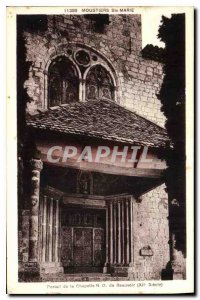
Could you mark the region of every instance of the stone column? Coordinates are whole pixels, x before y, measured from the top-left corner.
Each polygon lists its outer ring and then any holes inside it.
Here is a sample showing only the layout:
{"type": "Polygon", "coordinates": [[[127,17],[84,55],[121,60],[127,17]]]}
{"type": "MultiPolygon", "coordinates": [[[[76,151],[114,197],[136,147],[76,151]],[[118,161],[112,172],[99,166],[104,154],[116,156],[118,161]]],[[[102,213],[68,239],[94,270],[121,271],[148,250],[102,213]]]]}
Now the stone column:
{"type": "Polygon", "coordinates": [[[129,218],[129,203],[127,200],[125,206],[126,204],[126,261],[127,265],[129,265],[130,259],[130,246],[129,242],[130,244],[129,235],[129,225],[130,227],[129,218]]]}
{"type": "Polygon", "coordinates": [[[58,255],[59,239],[59,201],[57,198],[56,203],[56,213],[55,228],[55,262],[58,262],[58,255]]]}
{"type": "Polygon", "coordinates": [[[80,102],[84,102],[85,100],[86,89],[85,88],[85,80],[81,79],[83,80],[79,80],[79,100],[80,102]]]}
{"type": "Polygon", "coordinates": [[[121,204],[119,200],[118,205],[118,248],[117,246],[118,250],[118,264],[122,263],[121,262],[121,204]]]}
{"type": "Polygon", "coordinates": [[[49,262],[52,262],[52,258],[54,258],[52,256],[53,252],[52,254],[53,246],[53,198],[51,198],[50,201],[50,208],[49,223],[49,240],[48,238],[49,242],[49,249],[48,247],[49,253],[49,262]]]}
{"type": "Polygon", "coordinates": [[[110,200],[109,207],[109,213],[110,211],[109,218],[109,242],[110,240],[109,247],[110,259],[109,261],[110,271],[112,275],[117,276],[121,276],[125,277],[129,276],[133,276],[133,250],[134,246],[133,241],[133,205],[131,196],[123,197],[117,197],[117,199],[110,200]]]}
{"type": "Polygon", "coordinates": [[[124,265],[125,261],[125,225],[124,210],[124,202],[123,200],[121,204],[122,208],[121,214],[122,216],[122,225],[121,223],[122,231],[122,265],[124,265]]]}
{"type": "Polygon", "coordinates": [[[103,273],[107,273],[107,268],[109,259],[108,256],[108,230],[109,232],[108,219],[109,219],[108,216],[108,207],[106,210],[106,259],[103,270],[103,273]]]}
{"type": "Polygon", "coordinates": [[[117,215],[117,209],[116,202],[114,202],[113,205],[113,234],[114,250],[114,260],[113,264],[115,265],[117,262],[117,219],[116,221],[117,215]]]}
{"type": "Polygon", "coordinates": [[[23,249],[22,256],[22,261],[24,262],[28,262],[29,252],[29,217],[29,210],[23,210],[22,213],[22,245],[23,249]]]}
{"type": "Polygon", "coordinates": [[[133,235],[133,203],[134,202],[130,201],[130,247],[131,245],[130,252],[130,264],[128,265],[133,266],[134,255],[132,254],[134,253],[133,250],[134,246],[133,235]]]}
{"type": "Polygon", "coordinates": [[[43,203],[43,212],[42,229],[42,262],[45,262],[46,260],[46,240],[47,224],[47,196],[44,196],[43,203]]]}
{"type": "Polygon", "coordinates": [[[110,220],[110,224],[109,228],[110,232],[110,237],[109,239],[110,243],[109,247],[111,248],[109,250],[110,254],[110,258],[109,260],[110,264],[113,264],[113,205],[114,204],[110,203],[109,210],[110,214],[109,216],[110,220]]]}
{"type": "Polygon", "coordinates": [[[29,261],[32,262],[37,262],[38,258],[38,220],[39,206],[40,186],[40,173],[42,169],[43,164],[41,160],[39,159],[31,159],[30,163],[31,171],[31,188],[30,203],[30,219],[29,240],[29,261]]]}
{"type": "Polygon", "coordinates": [[[133,241],[133,203],[131,195],[125,197],[123,196],[116,197],[113,199],[109,199],[108,203],[108,218],[107,223],[109,227],[107,231],[108,235],[108,252],[109,256],[108,263],[109,268],[108,269],[112,275],[117,276],[127,277],[128,276],[133,277],[133,250],[134,246],[133,241]]]}

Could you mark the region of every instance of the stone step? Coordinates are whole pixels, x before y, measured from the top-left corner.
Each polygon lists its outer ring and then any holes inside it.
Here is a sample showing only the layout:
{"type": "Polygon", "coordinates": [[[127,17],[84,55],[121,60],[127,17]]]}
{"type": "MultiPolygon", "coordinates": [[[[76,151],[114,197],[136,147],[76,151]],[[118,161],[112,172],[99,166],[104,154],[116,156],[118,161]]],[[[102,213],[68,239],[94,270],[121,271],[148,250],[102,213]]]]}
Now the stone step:
{"type": "Polygon", "coordinates": [[[41,265],[39,266],[44,267],[61,267],[62,266],[61,262],[43,262],[39,264],[41,265]]]}
{"type": "Polygon", "coordinates": [[[94,273],[78,274],[65,274],[61,273],[59,274],[42,274],[41,277],[42,281],[45,282],[49,281],[52,282],[74,282],[83,281],[81,282],[88,281],[86,282],[93,281],[119,281],[117,280],[126,281],[130,279],[123,277],[111,276],[111,274],[94,273]]]}
{"type": "Polygon", "coordinates": [[[58,273],[63,274],[63,270],[64,270],[62,266],[61,265],[57,263],[58,264],[54,264],[50,263],[52,264],[43,264],[40,268],[40,273],[43,274],[56,274],[58,273]]]}

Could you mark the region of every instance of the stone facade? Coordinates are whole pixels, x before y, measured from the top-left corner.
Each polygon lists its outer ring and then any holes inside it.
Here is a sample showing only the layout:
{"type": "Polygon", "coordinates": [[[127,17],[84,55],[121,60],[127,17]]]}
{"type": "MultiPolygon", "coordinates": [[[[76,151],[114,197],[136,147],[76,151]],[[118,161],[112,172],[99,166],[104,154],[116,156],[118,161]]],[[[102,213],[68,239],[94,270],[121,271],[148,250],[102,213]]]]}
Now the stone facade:
{"type": "Polygon", "coordinates": [[[56,15],[58,16],[48,16],[48,29],[44,32],[33,33],[28,31],[24,33],[26,44],[26,51],[27,49],[26,60],[32,63],[29,72],[29,77],[24,84],[30,99],[27,109],[27,111],[32,113],[39,108],[45,108],[45,72],[48,72],[48,65],[50,60],[58,55],[67,54],[67,49],[73,45],[81,45],[89,49],[91,48],[106,58],[110,65],[115,71],[118,82],[118,95],[117,100],[119,103],[159,125],[164,127],[165,118],[160,109],[161,105],[156,95],[161,87],[163,77],[162,64],[156,61],[143,59],[141,53],[141,38],[141,19],[140,15],[109,15],[109,24],[105,25],[103,33],[96,32],[94,28],[94,21],[83,16],[56,15]]]}
{"type": "Polygon", "coordinates": [[[135,261],[134,266],[134,276],[138,279],[153,279],[158,280],[161,276],[161,270],[165,268],[167,264],[170,259],[169,254],[169,238],[168,215],[168,196],[165,190],[165,183],[156,188],[144,194],[140,198],[141,202],[134,202],[134,218],[133,216],[134,223],[133,228],[134,226],[134,257],[135,261]]]}
{"type": "MultiPolygon", "coordinates": [[[[135,119],[130,121],[135,126],[134,131],[125,118],[122,122],[123,130],[132,132],[138,130],[139,136],[145,138],[145,142],[139,139],[130,142],[143,145],[147,142],[153,148],[153,133],[159,141],[166,136],[165,130],[158,126],[164,127],[165,118],[161,110],[161,105],[157,97],[163,80],[162,63],[148,59],[142,57],[141,15],[111,15],[100,31],[95,20],[90,16],[78,15],[57,15],[46,17],[46,30],[30,30],[26,29],[23,33],[26,51],[26,61],[30,63],[29,74],[24,83],[29,99],[26,109],[31,119],[35,113],[41,122],[40,130],[41,136],[35,134],[34,139],[35,147],[40,150],[41,157],[34,161],[30,156],[31,167],[30,174],[30,191],[28,208],[24,206],[19,212],[20,218],[19,225],[19,259],[23,272],[25,264],[36,269],[41,273],[52,273],[63,272],[64,268],[73,267],[77,262],[66,257],[65,266],[62,261],[63,239],[68,248],[69,244],[67,236],[61,237],[62,232],[71,232],[71,248],[87,238],[87,229],[91,234],[89,253],[93,255],[92,267],[94,267],[94,238],[98,228],[105,240],[105,250],[99,241],[100,233],[96,238],[96,246],[105,259],[101,269],[107,275],[112,275],[116,278],[121,276],[134,280],[160,280],[162,271],[170,260],[168,209],[168,199],[162,175],[158,176],[165,167],[148,165],[142,174],[139,166],[134,175],[127,176],[114,169],[113,173],[106,173],[106,168],[90,170],[89,166],[84,172],[90,175],[82,183],[77,173],[84,171],[71,167],[52,164],[49,165],[43,156],[41,149],[47,149],[53,140],[53,133],[59,128],[57,135],[58,141],[65,134],[65,141],[74,134],[75,139],[80,126],[76,125],[72,132],[64,131],[64,126],[70,127],[62,113],[65,109],[70,113],[68,104],[50,107],[48,91],[49,67],[60,57],[66,57],[76,68],[76,54],[78,50],[85,50],[91,58],[91,65],[77,68],[79,90],[78,97],[81,113],[77,117],[84,127],[89,124],[89,116],[84,112],[82,102],[86,102],[86,89],[87,75],[91,66],[95,66],[97,60],[109,75],[107,79],[112,81],[112,98],[106,99],[109,103],[117,102],[118,108],[106,112],[111,115],[117,110],[122,109],[122,114],[128,112],[122,106],[135,112],[135,119]],[[97,208],[103,211],[103,224],[96,229],[93,223],[93,229],[89,228],[84,212],[90,210],[88,216],[92,215],[97,208]],[[70,210],[70,205],[78,211],[73,212],[75,221],[69,225],[67,221],[62,224],[64,210],[70,210]],[[55,128],[45,127],[41,114],[46,114],[52,111],[53,119],[47,118],[47,125],[52,124],[55,128]],[[55,121],[61,120],[63,127],[57,126],[55,121]],[[77,221],[77,214],[82,214],[81,220],[77,221]],[[82,226],[81,232],[78,231],[80,221],[82,226]],[[149,141],[142,132],[148,133],[149,141]],[[45,145],[45,133],[48,140],[45,145]],[[146,122],[145,118],[155,123],[146,122]],[[81,237],[78,241],[78,232],[81,237]]],[[[105,133],[99,137],[103,142],[108,141],[113,148],[114,142],[105,130],[101,129],[105,133]]],[[[124,147],[125,141],[115,121],[116,113],[112,121],[121,137],[120,143],[124,147]]],[[[105,118],[105,107],[101,106],[99,110],[99,115],[102,123],[105,118]]],[[[100,130],[95,117],[91,121],[91,132],[96,128],[100,130]]],[[[84,129],[81,137],[87,140],[92,136],[84,129]]],[[[31,133],[38,129],[27,122],[31,133]]],[[[111,127],[111,135],[116,136],[115,131],[111,127]]],[[[89,140],[94,147],[96,142],[89,140]]],[[[80,265],[84,268],[89,266],[80,265]]],[[[158,149],[162,146],[158,144],[158,149]]],[[[131,170],[135,167],[131,165],[131,170]]],[[[80,256],[84,254],[82,250],[80,256]]]]}
{"type": "MultiPolygon", "coordinates": [[[[120,178],[117,182],[119,186],[116,190],[115,184],[117,176],[114,183],[112,178],[102,176],[97,180],[101,187],[97,192],[97,186],[93,191],[95,195],[85,195],[74,203],[83,202],[90,203],[94,205],[96,201],[102,201],[107,203],[107,226],[109,233],[107,238],[108,244],[108,258],[104,270],[107,274],[111,273],[115,277],[125,278],[133,280],[160,280],[162,277],[162,271],[166,268],[167,264],[170,260],[168,210],[168,196],[165,190],[166,186],[162,184],[144,193],[139,198],[124,195],[120,195],[120,178]],[[106,186],[110,186],[110,195],[113,191],[120,196],[103,196],[107,194],[105,187],[105,182],[107,182],[106,186]],[[118,229],[120,225],[122,227],[120,235],[118,229]],[[99,193],[100,196],[94,196],[99,193]]],[[[43,279],[43,274],[63,273],[61,254],[57,258],[56,253],[60,253],[64,250],[59,236],[62,229],[61,225],[56,225],[56,212],[59,206],[63,212],[63,204],[76,198],[75,190],[73,190],[74,183],[72,183],[71,191],[74,194],[70,194],[70,187],[68,179],[68,193],[62,192],[53,198],[49,193],[48,197],[40,196],[38,243],[39,248],[38,257],[40,263],[41,275],[43,279]],[[48,211],[44,211],[44,201],[49,201],[48,211]],[[73,195],[67,198],[63,195],[73,195]],[[51,207],[55,210],[50,213],[51,207]],[[49,247],[50,242],[53,246],[49,247]],[[52,213],[52,219],[49,217],[52,213]],[[44,227],[46,230],[44,234],[44,227]],[[52,256],[52,259],[48,259],[52,256]]],[[[22,228],[19,232],[19,260],[21,266],[30,261],[30,257],[32,244],[29,244],[29,235],[31,219],[31,211],[27,210],[20,211],[22,228]]],[[[178,278],[182,278],[182,268],[179,267],[178,278]]],[[[58,278],[65,280],[68,277],[64,275],[58,278]]],[[[62,178],[57,173],[57,182],[62,178]]],[[[71,176],[72,180],[76,180],[76,176],[71,176]]],[[[52,277],[45,276],[46,280],[52,277]]],[[[123,186],[127,180],[124,180],[123,186]]],[[[70,179],[70,172],[68,176],[70,179]]]]}

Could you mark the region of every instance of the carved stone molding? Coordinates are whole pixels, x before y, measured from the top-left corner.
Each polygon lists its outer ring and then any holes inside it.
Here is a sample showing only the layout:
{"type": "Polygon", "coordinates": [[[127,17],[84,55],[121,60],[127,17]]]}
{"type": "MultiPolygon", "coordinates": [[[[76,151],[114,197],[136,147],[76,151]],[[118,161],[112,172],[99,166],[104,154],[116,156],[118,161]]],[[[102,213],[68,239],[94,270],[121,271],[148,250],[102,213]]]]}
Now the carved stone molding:
{"type": "Polygon", "coordinates": [[[34,170],[36,170],[41,171],[43,167],[43,162],[39,159],[31,159],[30,162],[30,167],[34,170]]]}
{"type": "Polygon", "coordinates": [[[30,205],[30,218],[29,239],[29,262],[37,262],[38,256],[38,221],[39,207],[40,187],[40,171],[42,170],[43,164],[41,160],[37,159],[32,159],[30,160],[31,172],[31,184],[30,205]]]}

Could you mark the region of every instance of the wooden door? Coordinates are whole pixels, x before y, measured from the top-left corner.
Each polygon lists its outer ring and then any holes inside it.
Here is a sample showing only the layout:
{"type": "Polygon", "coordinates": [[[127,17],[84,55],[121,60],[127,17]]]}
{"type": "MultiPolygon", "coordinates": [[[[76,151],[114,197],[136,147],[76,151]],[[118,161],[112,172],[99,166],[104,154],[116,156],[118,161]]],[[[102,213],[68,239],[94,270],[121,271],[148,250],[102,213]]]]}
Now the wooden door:
{"type": "Polygon", "coordinates": [[[93,260],[93,229],[89,228],[74,228],[74,244],[73,248],[74,258],[74,266],[81,267],[88,266],[92,266],[93,260]]]}
{"type": "Polygon", "coordinates": [[[63,211],[62,220],[62,231],[61,238],[62,248],[61,253],[62,262],[66,272],[102,272],[105,261],[105,211],[96,210],[88,209],[69,208],[63,211]]]}
{"type": "Polygon", "coordinates": [[[94,228],[93,231],[93,249],[94,253],[93,262],[94,266],[98,267],[99,266],[103,266],[103,265],[105,261],[105,237],[104,239],[105,233],[103,228],[94,228]]]}

